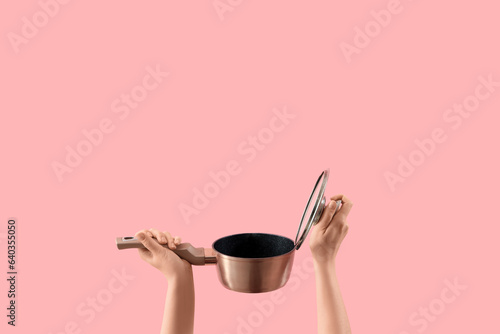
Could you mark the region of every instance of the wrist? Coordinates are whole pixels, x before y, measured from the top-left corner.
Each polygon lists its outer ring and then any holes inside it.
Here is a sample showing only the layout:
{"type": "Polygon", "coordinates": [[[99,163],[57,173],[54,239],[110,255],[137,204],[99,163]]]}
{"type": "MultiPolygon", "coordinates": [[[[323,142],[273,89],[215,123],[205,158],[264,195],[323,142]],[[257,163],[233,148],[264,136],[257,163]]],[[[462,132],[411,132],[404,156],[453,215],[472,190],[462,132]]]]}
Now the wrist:
{"type": "Polygon", "coordinates": [[[167,279],[167,283],[169,286],[184,287],[194,286],[194,281],[193,276],[185,275],[176,275],[174,276],[165,278],[167,279]]]}
{"type": "Polygon", "coordinates": [[[170,287],[174,287],[175,289],[180,288],[189,288],[194,287],[194,279],[192,275],[174,275],[172,276],[166,276],[168,286],[170,287]]]}
{"type": "Polygon", "coordinates": [[[328,253],[314,254],[315,253],[312,254],[314,262],[318,264],[330,265],[335,264],[336,254],[332,253],[328,253]]]}
{"type": "Polygon", "coordinates": [[[193,273],[192,268],[189,264],[189,266],[186,266],[179,270],[173,271],[162,271],[163,274],[169,283],[174,283],[193,282],[193,273]]]}
{"type": "Polygon", "coordinates": [[[322,258],[321,259],[313,258],[314,267],[316,272],[326,272],[335,274],[336,270],[336,265],[335,258],[333,257],[328,259],[322,258]]]}
{"type": "Polygon", "coordinates": [[[315,262],[320,263],[330,263],[335,262],[335,259],[338,252],[338,247],[327,246],[322,244],[318,244],[313,247],[311,247],[311,253],[313,258],[315,262]]]}

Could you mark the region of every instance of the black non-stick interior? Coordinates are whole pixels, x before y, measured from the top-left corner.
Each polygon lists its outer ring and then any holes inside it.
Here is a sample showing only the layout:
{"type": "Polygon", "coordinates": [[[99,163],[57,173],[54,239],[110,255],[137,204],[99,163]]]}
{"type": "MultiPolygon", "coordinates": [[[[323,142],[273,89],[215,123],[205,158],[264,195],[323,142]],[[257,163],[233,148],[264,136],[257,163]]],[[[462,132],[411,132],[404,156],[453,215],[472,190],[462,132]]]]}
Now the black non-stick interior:
{"type": "Polygon", "coordinates": [[[258,233],[246,233],[240,234],[232,235],[218,239],[213,245],[213,248],[220,253],[228,256],[244,258],[261,258],[277,256],[285,254],[294,249],[294,243],[291,239],[278,235],[258,233]]]}

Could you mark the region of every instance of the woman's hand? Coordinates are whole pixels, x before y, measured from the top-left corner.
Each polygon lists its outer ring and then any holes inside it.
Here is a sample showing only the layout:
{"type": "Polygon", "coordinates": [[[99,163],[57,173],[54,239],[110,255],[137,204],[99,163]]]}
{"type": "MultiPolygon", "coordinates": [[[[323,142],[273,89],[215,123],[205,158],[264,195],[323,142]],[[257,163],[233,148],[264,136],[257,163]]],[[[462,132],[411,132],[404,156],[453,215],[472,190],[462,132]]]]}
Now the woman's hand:
{"type": "Polygon", "coordinates": [[[174,237],[167,231],[162,232],[153,228],[149,230],[142,230],[136,233],[135,237],[147,248],[139,248],[139,254],[141,258],[162,272],[167,279],[168,283],[168,290],[161,330],[161,334],[192,334],[194,326],[194,313],[195,303],[194,282],[191,264],[177,256],[171,249],[175,249],[179,245],[181,241],[180,237],[174,237]],[[167,244],[168,248],[163,246],[167,244]]]}
{"type": "Polygon", "coordinates": [[[321,334],[350,334],[351,332],[349,321],[338,283],[335,266],[335,258],[342,242],[348,231],[348,226],[346,220],[352,205],[349,199],[342,195],[331,196],[331,201],[324,210],[318,223],[313,230],[309,241],[314,261],[315,275],[316,276],[318,333],[321,334]],[[341,208],[336,212],[336,200],[341,200],[341,208]]]}
{"type": "Polygon", "coordinates": [[[343,195],[336,195],[331,198],[330,202],[325,208],[319,221],[312,231],[309,241],[310,247],[314,260],[318,263],[334,262],[341,243],[348,232],[348,227],[346,219],[353,204],[348,198],[343,195]],[[334,215],[337,200],[342,200],[342,205],[339,211],[334,215]]]}
{"type": "Polygon", "coordinates": [[[138,249],[140,257],[154,267],[161,271],[168,280],[185,277],[185,275],[192,275],[192,271],[191,264],[182,259],[169,249],[176,249],[176,245],[180,244],[181,238],[177,236],[173,237],[168,231],[161,232],[156,229],[152,228],[149,230],[142,230],[137,232],[135,236],[146,248],[138,249]],[[166,243],[168,248],[164,247],[166,243]]]}

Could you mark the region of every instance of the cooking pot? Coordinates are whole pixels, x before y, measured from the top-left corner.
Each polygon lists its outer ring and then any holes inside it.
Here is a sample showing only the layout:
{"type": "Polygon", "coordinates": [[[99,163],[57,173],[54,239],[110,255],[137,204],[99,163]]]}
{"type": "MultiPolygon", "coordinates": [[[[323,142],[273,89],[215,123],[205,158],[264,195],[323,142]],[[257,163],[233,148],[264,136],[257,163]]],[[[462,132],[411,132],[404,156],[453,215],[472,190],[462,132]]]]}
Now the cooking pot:
{"type": "MultiPolygon", "coordinates": [[[[195,248],[189,243],[180,243],[175,249],[171,250],[181,258],[194,265],[215,264],[219,280],[224,287],[237,292],[256,293],[273,291],[284,286],[289,279],[293,263],[295,251],[299,249],[306,238],[312,226],[318,222],[325,207],[325,199],[324,194],[329,174],[329,169],[325,169],[317,180],[303,213],[295,239],[295,242],[288,238],[280,235],[261,233],[246,233],[230,235],[218,239],[212,244],[212,248],[195,248]]],[[[117,237],[116,242],[118,249],[139,248],[144,248],[143,244],[134,237],[117,237]]],[[[342,201],[339,200],[334,215],[338,210],[342,201]]],[[[168,248],[168,244],[159,244],[162,246],[168,248]]]]}

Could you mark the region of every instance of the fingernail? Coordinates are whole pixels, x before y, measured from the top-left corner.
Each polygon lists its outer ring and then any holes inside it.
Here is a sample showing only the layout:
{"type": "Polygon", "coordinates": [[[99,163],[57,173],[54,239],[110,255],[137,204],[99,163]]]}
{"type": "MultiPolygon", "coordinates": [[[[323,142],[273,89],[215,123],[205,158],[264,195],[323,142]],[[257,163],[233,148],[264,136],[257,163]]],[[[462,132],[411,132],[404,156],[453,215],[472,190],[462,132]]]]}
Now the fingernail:
{"type": "Polygon", "coordinates": [[[138,240],[143,241],[145,240],[145,235],[142,233],[141,233],[137,235],[138,240]]]}
{"type": "Polygon", "coordinates": [[[161,237],[161,241],[165,243],[167,241],[165,237],[161,237]]]}
{"type": "Polygon", "coordinates": [[[331,202],[330,200],[329,207],[333,209],[336,207],[336,202],[332,200],[331,202]]]}

